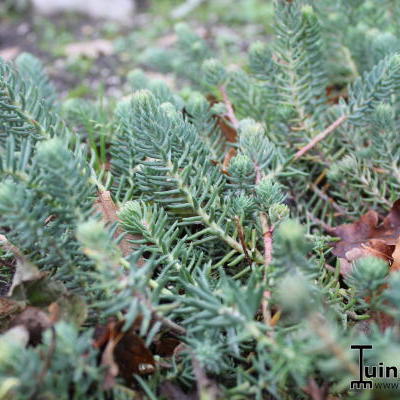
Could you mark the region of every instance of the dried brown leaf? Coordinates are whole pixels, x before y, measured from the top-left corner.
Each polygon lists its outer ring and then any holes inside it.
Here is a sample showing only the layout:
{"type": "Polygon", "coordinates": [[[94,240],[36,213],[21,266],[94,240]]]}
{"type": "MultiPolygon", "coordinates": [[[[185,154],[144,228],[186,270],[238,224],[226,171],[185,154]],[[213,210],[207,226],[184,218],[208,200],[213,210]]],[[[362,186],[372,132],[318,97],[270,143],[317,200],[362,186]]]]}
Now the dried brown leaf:
{"type": "Polygon", "coordinates": [[[8,323],[13,317],[21,312],[26,307],[26,303],[3,297],[0,297],[0,331],[7,329],[8,323]]]}
{"type": "Polygon", "coordinates": [[[336,236],[342,239],[342,240],[333,244],[333,254],[339,257],[342,266],[341,271],[344,275],[352,269],[350,263],[362,257],[369,256],[374,256],[385,260],[386,261],[393,262],[393,255],[400,233],[400,200],[397,200],[388,214],[380,224],[380,218],[377,212],[370,210],[357,221],[353,223],[341,225],[333,229],[332,233],[336,236]]]}
{"type": "Polygon", "coordinates": [[[6,296],[13,297],[19,300],[25,300],[26,296],[26,287],[45,278],[48,274],[40,271],[35,265],[26,258],[18,248],[8,241],[8,240],[4,235],[0,235],[0,246],[7,251],[10,251],[13,255],[16,261],[16,266],[11,285],[6,296]]]}
{"type": "Polygon", "coordinates": [[[101,360],[101,364],[107,367],[107,371],[104,378],[103,387],[107,390],[114,386],[116,379],[117,375],[118,377],[119,370],[118,366],[114,359],[114,355],[115,347],[117,343],[115,340],[110,339],[107,343],[105,348],[102,354],[101,360]]]}
{"type": "Polygon", "coordinates": [[[101,360],[101,364],[107,367],[107,373],[104,382],[104,388],[109,389],[115,384],[116,376],[121,376],[130,387],[134,385],[133,374],[145,375],[155,373],[155,362],[152,354],[145,344],[144,340],[135,333],[134,326],[124,333],[122,329],[124,321],[111,321],[104,327],[98,327],[96,330],[97,337],[95,337],[94,346],[103,349],[101,360]]]}
{"type": "Polygon", "coordinates": [[[393,262],[391,266],[391,272],[397,271],[400,270],[400,238],[399,238],[396,243],[394,252],[392,253],[393,262]]]}
{"type": "Polygon", "coordinates": [[[237,153],[237,151],[235,148],[231,147],[226,154],[222,165],[222,172],[226,174],[228,173],[228,171],[229,165],[233,157],[235,157],[237,153]]]}
{"type": "Polygon", "coordinates": [[[160,356],[163,357],[172,357],[176,348],[179,346],[181,342],[177,338],[170,336],[164,336],[154,341],[155,347],[155,353],[160,356]]]}
{"type": "Polygon", "coordinates": [[[48,306],[48,310],[50,314],[50,318],[55,322],[61,320],[69,322],[79,327],[83,324],[87,317],[88,313],[87,305],[82,297],[76,294],[72,293],[66,293],[48,306]]]}
{"type": "MultiPolygon", "coordinates": [[[[112,224],[119,221],[117,214],[118,208],[114,202],[109,191],[100,191],[97,198],[96,205],[97,209],[101,212],[103,220],[106,224],[112,224]]],[[[130,255],[134,247],[128,240],[136,240],[142,238],[138,235],[125,235],[119,243],[119,246],[124,257],[130,255]]],[[[116,238],[123,234],[123,230],[118,226],[113,238],[116,238]]],[[[140,258],[137,263],[138,266],[143,266],[145,262],[145,259],[140,258]]]]}
{"type": "Polygon", "coordinates": [[[23,326],[29,333],[29,344],[35,346],[42,342],[42,336],[43,332],[52,326],[53,322],[49,316],[49,315],[40,309],[35,307],[27,307],[24,311],[13,319],[10,323],[10,327],[23,326]]]}
{"type": "Polygon", "coordinates": [[[16,301],[12,299],[1,297],[0,300],[0,318],[2,318],[11,315],[20,311],[25,307],[25,303],[24,302],[16,301]]]}
{"type": "MultiPolygon", "coordinates": [[[[235,143],[237,142],[237,138],[238,136],[237,131],[231,124],[232,121],[228,121],[228,119],[224,117],[220,116],[216,116],[217,123],[226,140],[229,142],[235,143]]],[[[218,103],[218,99],[213,95],[208,95],[207,98],[211,106],[217,103],[218,103]]]]}

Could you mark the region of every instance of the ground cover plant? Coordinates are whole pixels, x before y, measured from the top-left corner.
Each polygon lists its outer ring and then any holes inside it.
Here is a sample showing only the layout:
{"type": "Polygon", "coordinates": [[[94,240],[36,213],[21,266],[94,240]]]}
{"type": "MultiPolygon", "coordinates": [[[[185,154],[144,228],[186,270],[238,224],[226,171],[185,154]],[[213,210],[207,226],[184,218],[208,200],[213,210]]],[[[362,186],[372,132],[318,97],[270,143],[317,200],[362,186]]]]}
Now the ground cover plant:
{"type": "Polygon", "coordinates": [[[245,66],[229,66],[207,42],[182,23],[176,25],[177,43],[172,49],[147,51],[141,62],[176,75],[179,88],[170,88],[163,80],[150,78],[136,68],[125,77],[131,90],[119,99],[61,101],[40,60],[24,52],[12,63],[0,61],[0,182],[1,274],[0,399],[297,399],[398,398],[398,394],[373,390],[350,392],[350,380],[358,380],[358,353],[350,348],[353,343],[374,345],[365,355],[368,364],[396,365],[400,355],[400,266],[399,137],[400,43],[398,22],[400,7],[396,1],[275,0],[274,5],[274,39],[252,43],[245,66]]]}

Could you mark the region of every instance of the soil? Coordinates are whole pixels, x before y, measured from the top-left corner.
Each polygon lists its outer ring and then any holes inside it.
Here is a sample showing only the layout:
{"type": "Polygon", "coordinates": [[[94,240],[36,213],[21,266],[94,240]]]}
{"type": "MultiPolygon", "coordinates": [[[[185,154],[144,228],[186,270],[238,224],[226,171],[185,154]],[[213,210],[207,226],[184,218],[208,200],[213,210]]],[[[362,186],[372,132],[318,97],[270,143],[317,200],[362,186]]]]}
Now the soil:
{"type": "MultiPolygon", "coordinates": [[[[55,55],[50,51],[45,51],[46,44],[43,40],[40,24],[41,20],[33,17],[28,12],[25,15],[11,18],[0,18],[0,56],[10,62],[23,52],[29,52],[36,56],[43,62],[52,81],[55,85],[62,98],[73,88],[80,86],[85,86],[89,89],[86,94],[89,98],[91,93],[97,94],[100,84],[106,92],[113,91],[121,85],[121,80],[116,71],[123,64],[118,54],[112,54],[104,55],[100,53],[95,59],[91,60],[90,69],[83,74],[75,73],[68,71],[68,65],[71,61],[67,54],[63,56],[55,55]]],[[[106,21],[89,19],[85,17],[75,16],[66,18],[62,15],[53,17],[50,22],[56,26],[61,23],[63,32],[67,32],[76,43],[97,39],[97,33],[106,21]]],[[[125,33],[118,32],[119,36],[125,33]]]]}

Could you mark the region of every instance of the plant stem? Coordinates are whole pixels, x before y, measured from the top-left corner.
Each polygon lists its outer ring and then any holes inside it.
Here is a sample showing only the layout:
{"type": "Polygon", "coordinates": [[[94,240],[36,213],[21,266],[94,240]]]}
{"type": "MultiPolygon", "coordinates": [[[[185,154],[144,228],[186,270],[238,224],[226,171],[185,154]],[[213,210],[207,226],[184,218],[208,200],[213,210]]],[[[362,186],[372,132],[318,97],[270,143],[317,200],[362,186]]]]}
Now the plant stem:
{"type": "MultiPolygon", "coordinates": [[[[272,239],[273,227],[269,227],[268,218],[264,212],[260,212],[259,217],[262,230],[263,234],[264,252],[264,263],[265,269],[267,269],[272,260],[272,239]]],[[[263,174],[258,165],[255,165],[256,175],[256,185],[258,185],[263,177],[263,174]]]]}
{"type": "Polygon", "coordinates": [[[197,382],[199,397],[200,400],[215,400],[219,397],[218,394],[218,389],[216,384],[208,378],[201,364],[194,354],[192,352],[192,364],[193,372],[197,382]]]}
{"type": "Polygon", "coordinates": [[[316,334],[320,337],[327,347],[332,353],[351,374],[355,376],[358,376],[359,369],[349,358],[347,354],[341,346],[336,342],[329,329],[325,325],[326,321],[319,315],[312,315],[309,319],[310,325],[316,334]]]}
{"type": "Polygon", "coordinates": [[[320,142],[325,139],[328,135],[337,129],[340,125],[346,121],[348,117],[347,115],[344,115],[340,117],[327,128],[322,132],[313,138],[307,145],[303,147],[294,155],[293,159],[296,160],[300,158],[307,152],[320,142]]]}

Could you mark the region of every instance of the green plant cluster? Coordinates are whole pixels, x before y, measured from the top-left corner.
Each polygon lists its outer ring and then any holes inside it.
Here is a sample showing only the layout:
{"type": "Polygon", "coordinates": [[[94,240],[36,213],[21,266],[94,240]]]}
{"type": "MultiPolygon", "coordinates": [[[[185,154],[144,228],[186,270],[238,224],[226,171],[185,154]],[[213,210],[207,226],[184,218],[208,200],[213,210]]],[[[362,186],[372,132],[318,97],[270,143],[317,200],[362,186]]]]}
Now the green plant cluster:
{"type": "MultiPolygon", "coordinates": [[[[0,232],[24,257],[17,259],[17,272],[33,265],[46,274],[46,285],[60,284],[65,292],[79,297],[89,309],[85,324],[63,317],[50,329],[45,330],[41,343],[33,347],[7,332],[0,337],[0,399],[88,399],[169,398],[162,389],[166,381],[182,396],[196,390],[200,399],[306,399],[312,393],[339,399],[352,398],[348,383],[357,377],[357,354],[349,348],[352,343],[374,344],[370,363],[391,362],[400,352],[400,274],[390,273],[388,263],[368,256],[357,261],[343,280],[339,263],[329,250],[333,239],[323,231],[327,226],[351,221],[372,207],[381,212],[389,210],[399,193],[400,34],[398,24],[400,5],[397,1],[275,0],[274,41],[252,44],[246,66],[225,66],[208,44],[182,23],[177,26],[178,45],[167,54],[153,56],[151,64],[174,71],[184,81],[182,90],[172,90],[163,81],[150,79],[137,69],[127,76],[132,92],[122,99],[102,105],[81,99],[61,104],[39,61],[29,54],[21,55],[13,65],[0,60],[0,232]],[[182,350],[165,359],[157,355],[156,372],[147,376],[133,375],[134,385],[121,379],[110,389],[103,385],[107,372],[99,350],[92,347],[94,325],[107,323],[110,318],[123,323],[122,331],[135,330],[149,348],[166,333],[178,339],[182,350]],[[119,210],[117,219],[109,221],[100,210],[99,197],[108,190],[119,210]],[[393,319],[384,333],[374,316],[381,313],[393,319]],[[237,141],[227,140],[223,120],[237,133],[237,141]],[[217,100],[211,106],[208,95],[217,100]]],[[[353,398],[372,399],[372,391],[353,398]]],[[[7,246],[4,259],[16,256],[7,246]]],[[[26,305],[39,305],[26,294],[26,305]]]]}

